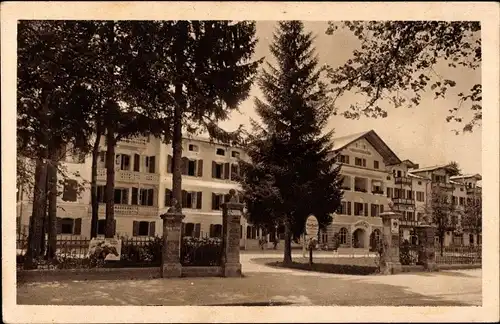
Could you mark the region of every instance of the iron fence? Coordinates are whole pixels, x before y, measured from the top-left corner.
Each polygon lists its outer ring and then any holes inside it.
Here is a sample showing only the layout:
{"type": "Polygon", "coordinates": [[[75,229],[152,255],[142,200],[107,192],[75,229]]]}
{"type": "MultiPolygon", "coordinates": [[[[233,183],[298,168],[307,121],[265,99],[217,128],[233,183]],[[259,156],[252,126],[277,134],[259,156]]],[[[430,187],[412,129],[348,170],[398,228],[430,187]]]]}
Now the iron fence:
{"type": "MultiPolygon", "coordinates": [[[[56,245],[55,259],[49,262],[43,258],[36,261],[36,269],[51,269],[88,268],[93,267],[89,253],[90,238],[79,236],[65,236],[57,238],[56,245]]],[[[159,237],[121,237],[121,250],[120,261],[107,262],[103,265],[106,267],[127,267],[160,265],[161,261],[162,239],[159,237]]],[[[23,265],[28,245],[28,237],[24,234],[18,234],[16,239],[17,265],[19,268],[23,265]]],[[[46,239],[43,251],[47,251],[47,239],[46,239]]]]}
{"type": "Polygon", "coordinates": [[[441,264],[481,264],[482,262],[481,246],[451,246],[443,247],[443,251],[441,253],[441,248],[438,244],[435,248],[436,263],[441,264]]]}
{"type": "Polygon", "coordinates": [[[184,266],[218,266],[221,264],[222,256],[222,240],[219,238],[211,238],[207,237],[203,238],[189,237],[183,237],[181,245],[181,264],[184,266]]]}

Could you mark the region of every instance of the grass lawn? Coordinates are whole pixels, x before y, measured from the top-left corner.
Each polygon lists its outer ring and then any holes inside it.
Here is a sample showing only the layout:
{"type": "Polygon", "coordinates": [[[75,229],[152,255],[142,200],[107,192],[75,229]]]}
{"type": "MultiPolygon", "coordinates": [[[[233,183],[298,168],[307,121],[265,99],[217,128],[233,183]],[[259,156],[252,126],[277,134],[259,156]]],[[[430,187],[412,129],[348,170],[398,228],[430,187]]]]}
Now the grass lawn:
{"type": "Polygon", "coordinates": [[[282,258],[261,258],[253,259],[254,262],[274,267],[288,268],[309,271],[313,271],[327,273],[361,275],[369,275],[378,273],[378,267],[374,258],[361,258],[363,257],[351,258],[346,257],[344,258],[313,258],[313,264],[309,265],[309,258],[298,257],[300,258],[293,258],[293,262],[290,264],[283,264],[282,258]]]}

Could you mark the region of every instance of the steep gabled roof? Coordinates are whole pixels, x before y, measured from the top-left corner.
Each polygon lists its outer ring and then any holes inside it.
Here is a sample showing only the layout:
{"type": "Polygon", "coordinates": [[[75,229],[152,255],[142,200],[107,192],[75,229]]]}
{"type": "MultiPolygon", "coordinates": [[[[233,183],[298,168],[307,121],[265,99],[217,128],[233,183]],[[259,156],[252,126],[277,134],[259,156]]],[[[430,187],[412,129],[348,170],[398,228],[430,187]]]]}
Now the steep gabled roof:
{"type": "Polygon", "coordinates": [[[423,168],[410,170],[410,172],[415,173],[423,172],[432,171],[440,169],[450,169],[449,164],[444,164],[442,165],[438,165],[434,166],[426,167],[423,168]]]}
{"type": "Polygon", "coordinates": [[[384,161],[387,165],[399,164],[401,161],[397,156],[381,138],[376,134],[374,130],[369,130],[371,131],[367,131],[333,139],[333,150],[336,151],[340,150],[344,148],[350,144],[358,140],[363,138],[369,142],[383,157],[384,161]]]}
{"type": "Polygon", "coordinates": [[[459,175],[450,177],[451,180],[456,180],[469,179],[473,178],[477,180],[482,180],[482,176],[479,174],[466,174],[464,175],[459,175]]]}

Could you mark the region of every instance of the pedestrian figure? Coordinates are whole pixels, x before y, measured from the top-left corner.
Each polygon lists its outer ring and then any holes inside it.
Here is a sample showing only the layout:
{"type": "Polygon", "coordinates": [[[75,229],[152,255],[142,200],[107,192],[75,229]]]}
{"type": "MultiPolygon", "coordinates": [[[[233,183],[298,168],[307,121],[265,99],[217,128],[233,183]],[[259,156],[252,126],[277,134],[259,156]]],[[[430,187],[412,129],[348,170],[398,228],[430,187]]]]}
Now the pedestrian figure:
{"type": "Polygon", "coordinates": [[[273,250],[274,249],[276,250],[277,248],[277,244],[278,246],[279,241],[278,237],[275,236],[273,244],[274,244],[273,250]]]}

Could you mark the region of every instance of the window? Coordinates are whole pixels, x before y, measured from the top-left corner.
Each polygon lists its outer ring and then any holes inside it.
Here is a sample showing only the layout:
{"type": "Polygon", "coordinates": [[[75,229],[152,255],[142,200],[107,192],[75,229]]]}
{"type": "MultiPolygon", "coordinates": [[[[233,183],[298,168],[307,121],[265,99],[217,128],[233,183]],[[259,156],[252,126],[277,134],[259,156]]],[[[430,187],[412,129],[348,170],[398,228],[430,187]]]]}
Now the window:
{"type": "Polygon", "coordinates": [[[247,226],[247,239],[256,239],[258,235],[257,236],[258,230],[256,227],[252,226],[247,226]]]}
{"type": "Polygon", "coordinates": [[[349,164],[349,156],[347,155],[339,155],[337,159],[338,162],[346,164],[349,164]]]}
{"type": "Polygon", "coordinates": [[[327,244],[328,242],[328,234],[324,232],[322,232],[321,235],[321,240],[322,244],[327,244]]]}
{"type": "Polygon", "coordinates": [[[374,169],[379,169],[379,161],[376,161],[375,159],[374,164],[374,169]]]}
{"type": "Polygon", "coordinates": [[[134,192],[136,193],[138,192],[137,188],[133,188],[132,195],[132,204],[134,204],[134,201],[139,201],[140,205],[147,206],[153,206],[154,194],[154,189],[148,189],[142,188],[140,189],[140,193],[138,199],[134,197],[134,192]],[[135,191],[133,190],[136,189],[135,191]]]}
{"type": "Polygon", "coordinates": [[[182,190],[182,208],[201,209],[202,207],[202,192],[190,192],[182,190]]]}
{"type": "Polygon", "coordinates": [[[216,155],[223,156],[225,156],[225,150],[220,148],[219,147],[216,151],[216,155]]]}
{"type": "Polygon", "coordinates": [[[219,179],[229,179],[230,168],[230,164],[228,163],[218,163],[214,161],[212,161],[212,178],[219,179]]]}
{"type": "Polygon", "coordinates": [[[388,198],[392,198],[393,196],[393,188],[387,188],[387,196],[388,198]]]}
{"type": "Polygon", "coordinates": [[[384,211],[384,205],[380,205],[379,210],[380,213],[383,213],[384,211]]]}
{"type": "Polygon", "coordinates": [[[419,221],[422,221],[423,219],[423,213],[419,212],[417,214],[417,219],[415,220],[419,221]]]}
{"type": "Polygon", "coordinates": [[[106,156],[106,151],[100,151],[99,154],[99,161],[101,162],[105,162],[106,156]]]}
{"type": "Polygon", "coordinates": [[[235,163],[231,164],[231,178],[232,180],[238,178],[236,177],[240,176],[240,169],[238,164],[233,164],[235,163]]]}
{"type": "Polygon", "coordinates": [[[371,204],[371,216],[374,217],[378,217],[379,215],[379,205],[377,204],[371,204]]]}
{"type": "Polygon", "coordinates": [[[116,165],[117,163],[120,167],[120,170],[130,170],[130,157],[129,155],[121,154],[117,154],[116,157],[116,165]]]}
{"type": "Polygon", "coordinates": [[[407,199],[411,199],[409,200],[413,199],[413,191],[409,190],[407,190],[407,199]]]}
{"type": "Polygon", "coordinates": [[[424,200],[424,192],[417,191],[416,194],[416,200],[420,202],[423,202],[424,200]]]}
{"type": "Polygon", "coordinates": [[[117,204],[128,204],[128,189],[124,189],[118,188],[114,190],[114,203],[117,204]]]}
{"type": "Polygon", "coordinates": [[[97,186],[97,199],[99,203],[105,203],[105,198],[104,200],[105,194],[105,186],[99,185],[101,186],[97,186]]]}
{"type": "Polygon", "coordinates": [[[77,200],[77,192],[78,182],[75,180],[69,179],[64,181],[64,186],[62,200],[65,201],[76,202],[77,200]]]}
{"type": "Polygon", "coordinates": [[[354,205],[354,215],[357,216],[362,216],[363,214],[363,203],[361,203],[355,202],[354,205]]]}
{"type": "Polygon", "coordinates": [[[473,234],[469,234],[469,243],[470,245],[474,245],[474,236],[473,234]]]}
{"type": "Polygon", "coordinates": [[[460,187],[460,191],[463,192],[464,190],[464,188],[462,187],[460,187]]]}
{"type": "Polygon", "coordinates": [[[97,235],[105,235],[106,220],[104,219],[99,219],[97,225],[97,235]]]}
{"type": "Polygon", "coordinates": [[[76,235],[80,235],[81,233],[81,227],[82,219],[80,218],[72,219],[74,218],[57,218],[57,234],[76,235]]]}
{"type": "Polygon", "coordinates": [[[418,185],[422,185],[422,182],[420,181],[418,181],[418,185]]]}
{"type": "Polygon", "coordinates": [[[172,191],[170,189],[166,188],[165,190],[164,205],[166,207],[167,207],[171,206],[172,202],[172,191]]]}
{"type": "Polygon", "coordinates": [[[199,151],[199,147],[198,146],[193,144],[189,144],[188,146],[188,150],[193,152],[197,152],[199,151]]]}
{"type": "Polygon", "coordinates": [[[223,199],[224,201],[224,195],[222,194],[218,194],[212,193],[212,210],[218,210],[222,209],[223,199]]]}
{"type": "Polygon", "coordinates": [[[343,201],[341,203],[340,210],[340,214],[345,215],[347,214],[347,202],[343,201]]]}
{"type": "Polygon", "coordinates": [[[144,221],[133,221],[133,236],[153,236],[155,235],[155,231],[156,223],[155,221],[150,222],[144,221]]]}
{"type": "Polygon", "coordinates": [[[402,173],[399,169],[397,172],[397,177],[401,177],[402,175],[402,173]]]}
{"type": "Polygon", "coordinates": [[[407,211],[407,218],[409,221],[413,221],[415,220],[414,217],[414,212],[410,211],[407,211]]]}
{"type": "Polygon", "coordinates": [[[194,223],[187,223],[185,224],[184,225],[184,235],[190,237],[192,237],[194,233],[194,223]]]}
{"type": "Polygon", "coordinates": [[[155,173],[155,156],[147,156],[145,159],[145,163],[146,169],[147,169],[149,173],[155,173]]]}
{"type": "Polygon", "coordinates": [[[463,244],[463,235],[453,233],[453,245],[460,246],[464,245],[463,244]]]}
{"type": "Polygon", "coordinates": [[[339,235],[340,244],[346,244],[347,242],[347,236],[348,232],[346,228],[341,228],[339,234],[339,235]]]}
{"type": "Polygon", "coordinates": [[[355,165],[357,166],[361,166],[366,167],[366,159],[357,158],[356,156],[355,161],[355,165]]]}
{"type": "Polygon", "coordinates": [[[210,237],[216,237],[221,238],[222,236],[222,225],[218,224],[211,224],[210,227],[210,237]]]}
{"type": "Polygon", "coordinates": [[[459,197],[459,204],[460,206],[464,206],[465,204],[465,198],[463,197],[459,197]]]}
{"type": "Polygon", "coordinates": [[[391,180],[391,177],[389,176],[388,175],[386,179],[388,180],[391,180]]]}
{"type": "Polygon", "coordinates": [[[237,151],[233,151],[232,150],[231,155],[233,158],[238,158],[240,157],[240,153],[237,151]]]}
{"type": "Polygon", "coordinates": [[[196,174],[196,161],[192,160],[189,160],[188,163],[188,170],[187,175],[191,176],[195,176],[196,174]]]}

